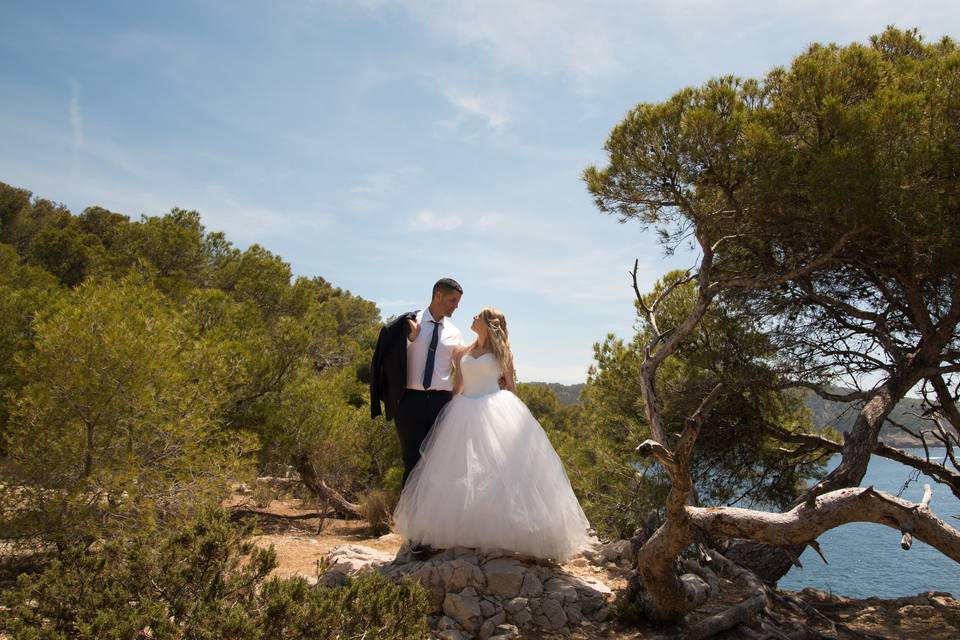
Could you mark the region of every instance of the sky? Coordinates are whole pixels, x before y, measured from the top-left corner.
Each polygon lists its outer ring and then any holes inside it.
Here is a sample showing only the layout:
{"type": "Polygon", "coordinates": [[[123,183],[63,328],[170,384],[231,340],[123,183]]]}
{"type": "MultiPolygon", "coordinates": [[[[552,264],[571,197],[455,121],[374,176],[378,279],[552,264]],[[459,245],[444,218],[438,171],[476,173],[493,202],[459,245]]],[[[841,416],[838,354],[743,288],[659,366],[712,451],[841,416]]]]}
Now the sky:
{"type": "Polygon", "coordinates": [[[664,256],[653,231],[598,213],[580,177],[585,167],[605,164],[603,145],[611,129],[636,103],[663,101],[682,88],[726,73],[753,78],[789,61],[813,42],[862,42],[888,25],[919,28],[927,40],[960,36],[960,14],[954,1],[767,1],[355,0],[68,2],[3,0],[0,24],[0,180],[67,206],[75,213],[95,204],[130,216],[161,215],[174,207],[197,209],[209,231],[222,231],[240,249],[257,242],[290,263],[295,275],[318,276],[378,304],[384,318],[428,305],[431,286],[439,277],[454,277],[466,290],[453,321],[469,336],[470,317],[483,306],[496,306],[506,314],[520,381],[584,382],[595,344],[609,333],[629,339],[636,321],[629,271],[638,259],[640,287],[647,291],[665,271],[694,265],[692,253],[664,256]]]}

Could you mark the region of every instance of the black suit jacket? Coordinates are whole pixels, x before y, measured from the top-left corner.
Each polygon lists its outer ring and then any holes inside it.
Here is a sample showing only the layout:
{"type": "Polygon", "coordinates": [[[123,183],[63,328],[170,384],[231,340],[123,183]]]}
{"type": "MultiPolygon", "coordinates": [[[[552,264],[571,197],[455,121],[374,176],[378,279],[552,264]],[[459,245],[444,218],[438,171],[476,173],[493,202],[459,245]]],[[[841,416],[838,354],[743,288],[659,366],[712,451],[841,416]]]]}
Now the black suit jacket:
{"type": "Polygon", "coordinates": [[[388,324],[381,328],[372,359],[370,385],[371,419],[381,415],[381,401],[384,405],[386,420],[392,420],[396,412],[406,387],[407,377],[407,338],[410,332],[407,320],[416,318],[416,312],[408,312],[401,315],[388,324]]]}

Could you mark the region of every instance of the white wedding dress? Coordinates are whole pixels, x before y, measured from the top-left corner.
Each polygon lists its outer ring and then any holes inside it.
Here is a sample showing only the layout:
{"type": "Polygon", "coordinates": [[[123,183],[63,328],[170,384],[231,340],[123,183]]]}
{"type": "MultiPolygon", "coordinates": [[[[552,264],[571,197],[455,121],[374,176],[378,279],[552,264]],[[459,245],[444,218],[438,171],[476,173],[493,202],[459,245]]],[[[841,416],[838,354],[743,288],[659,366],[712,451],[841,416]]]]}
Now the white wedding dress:
{"type": "Polygon", "coordinates": [[[460,359],[465,390],[445,405],[420,449],[422,456],[408,478],[394,514],[394,530],[409,541],[439,548],[462,546],[487,551],[501,549],[562,562],[574,556],[589,544],[589,523],[572,490],[561,461],[540,425],[519,397],[499,388],[500,368],[492,353],[475,358],[467,354],[460,359]]]}

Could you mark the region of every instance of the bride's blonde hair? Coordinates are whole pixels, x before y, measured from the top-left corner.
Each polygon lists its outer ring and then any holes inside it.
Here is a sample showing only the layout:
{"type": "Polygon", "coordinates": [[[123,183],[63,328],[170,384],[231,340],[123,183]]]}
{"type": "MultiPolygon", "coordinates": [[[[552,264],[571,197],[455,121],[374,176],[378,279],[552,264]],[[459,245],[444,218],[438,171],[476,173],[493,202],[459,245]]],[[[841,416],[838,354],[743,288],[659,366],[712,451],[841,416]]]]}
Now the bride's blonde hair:
{"type": "Polygon", "coordinates": [[[482,309],[479,314],[487,329],[487,342],[503,373],[513,369],[513,356],[508,337],[507,323],[504,314],[497,309],[488,307],[482,309]]]}

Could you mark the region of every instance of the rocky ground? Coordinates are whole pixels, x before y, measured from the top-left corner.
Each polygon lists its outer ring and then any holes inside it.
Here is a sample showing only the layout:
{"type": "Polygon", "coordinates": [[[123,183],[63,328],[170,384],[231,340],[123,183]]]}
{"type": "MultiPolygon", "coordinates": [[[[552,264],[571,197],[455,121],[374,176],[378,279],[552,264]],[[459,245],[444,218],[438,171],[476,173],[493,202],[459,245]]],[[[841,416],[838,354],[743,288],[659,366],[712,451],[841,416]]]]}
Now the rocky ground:
{"type": "MultiPolygon", "coordinates": [[[[630,628],[616,621],[615,597],[625,586],[630,573],[626,544],[602,546],[592,559],[581,557],[559,567],[501,554],[476,555],[468,550],[450,550],[423,563],[406,556],[396,535],[373,536],[364,522],[356,521],[260,517],[259,545],[273,545],[279,557],[278,576],[303,575],[312,580],[336,580],[332,575],[320,576],[321,560],[326,558],[345,573],[370,563],[389,575],[416,575],[431,591],[437,611],[430,621],[438,637],[459,638],[477,637],[568,638],[609,638],[617,640],[663,637],[684,638],[682,626],[670,629],[630,628]]],[[[892,600],[854,600],[808,589],[797,593],[773,591],[769,611],[773,619],[784,624],[802,623],[825,638],[873,638],[943,640],[960,638],[960,602],[943,593],[929,593],[892,600]]],[[[691,623],[739,601],[736,588],[732,585],[689,617],[691,623]]],[[[295,499],[261,505],[262,511],[287,517],[307,513],[295,499]]],[[[759,625],[754,629],[739,629],[719,636],[727,639],[769,637],[759,625]]]]}

